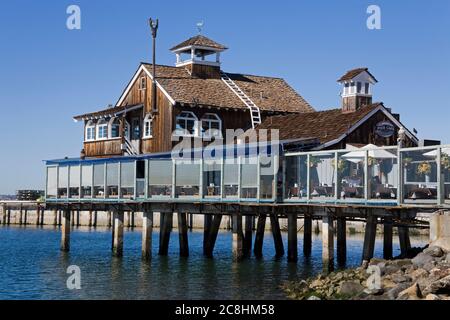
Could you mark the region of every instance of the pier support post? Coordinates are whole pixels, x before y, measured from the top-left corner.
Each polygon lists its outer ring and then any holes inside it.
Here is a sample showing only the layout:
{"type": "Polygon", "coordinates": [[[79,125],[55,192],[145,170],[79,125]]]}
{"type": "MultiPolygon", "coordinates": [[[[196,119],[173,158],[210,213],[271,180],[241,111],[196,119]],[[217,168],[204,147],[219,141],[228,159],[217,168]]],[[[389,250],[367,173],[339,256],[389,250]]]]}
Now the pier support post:
{"type": "Polygon", "coordinates": [[[389,260],[387,259],[392,259],[393,255],[393,224],[392,217],[385,217],[384,220],[383,244],[383,255],[384,259],[389,260]]]}
{"type": "Polygon", "coordinates": [[[304,219],[304,225],[303,229],[304,231],[303,248],[303,252],[305,257],[309,257],[311,256],[312,248],[312,223],[313,223],[312,218],[309,207],[308,210],[307,214],[305,214],[304,219]]]}
{"type": "Polygon", "coordinates": [[[233,261],[238,261],[242,260],[243,256],[243,240],[242,219],[242,215],[239,213],[237,213],[232,215],[232,223],[233,243],[232,247],[233,255],[233,261]]]}
{"type": "Polygon", "coordinates": [[[28,209],[25,209],[24,212],[24,221],[23,221],[25,226],[27,225],[28,221],[28,209]]]}
{"type": "Polygon", "coordinates": [[[75,213],[73,210],[71,213],[71,226],[74,227],[75,227],[75,213]]]}
{"type": "Polygon", "coordinates": [[[401,252],[401,256],[403,257],[407,257],[408,253],[411,248],[409,233],[409,230],[407,226],[398,226],[398,233],[400,245],[401,252]]]}
{"type": "Polygon", "coordinates": [[[213,215],[211,227],[207,238],[206,245],[204,252],[205,256],[211,258],[213,257],[213,253],[218,234],[220,227],[222,219],[222,214],[213,215]]]}
{"type": "Polygon", "coordinates": [[[89,212],[89,222],[88,227],[89,227],[91,228],[93,224],[93,213],[91,209],[89,212]]]}
{"type": "Polygon", "coordinates": [[[58,210],[53,210],[54,218],[53,222],[53,226],[55,226],[55,228],[58,224],[58,210]]]}
{"type": "Polygon", "coordinates": [[[251,256],[251,252],[253,239],[253,216],[247,216],[249,215],[245,216],[245,229],[243,247],[243,252],[244,256],[249,257],[251,256]]]}
{"type": "Polygon", "coordinates": [[[37,207],[36,216],[36,226],[39,226],[40,224],[40,214],[41,210],[40,206],[37,207]]]}
{"type": "Polygon", "coordinates": [[[113,244],[113,255],[117,257],[122,257],[123,255],[123,247],[124,225],[124,212],[121,210],[119,210],[114,212],[114,223],[113,244]]]}
{"type": "Polygon", "coordinates": [[[146,210],[143,212],[142,231],[142,259],[145,260],[150,260],[152,255],[152,242],[153,220],[153,212],[146,210]]]}
{"type": "Polygon", "coordinates": [[[346,220],[345,216],[339,216],[337,219],[337,231],[336,229],[337,235],[337,261],[340,266],[345,266],[346,262],[347,255],[346,236],[346,220]]]}
{"type": "Polygon", "coordinates": [[[11,209],[8,209],[7,214],[7,225],[9,226],[11,222],[11,209]]]}
{"type": "Polygon", "coordinates": [[[19,225],[22,225],[23,223],[23,210],[21,205],[19,213],[19,225]]]}
{"type": "Polygon", "coordinates": [[[261,258],[263,255],[262,249],[263,247],[263,241],[265,232],[266,220],[267,215],[265,214],[260,214],[258,218],[256,234],[255,239],[254,250],[254,254],[257,258],[261,258]]]}
{"type": "Polygon", "coordinates": [[[283,256],[285,252],[284,249],[280,227],[279,221],[278,217],[276,213],[272,213],[270,216],[271,225],[272,233],[274,241],[276,256],[278,258],[283,256]]]}
{"type": "Polygon", "coordinates": [[[128,211],[126,213],[126,227],[129,229],[131,226],[131,213],[132,212],[128,211]]]}
{"type": "Polygon", "coordinates": [[[81,223],[80,225],[80,210],[77,210],[77,215],[76,213],[77,220],[76,224],[77,228],[80,227],[81,223]]]}
{"type": "Polygon", "coordinates": [[[59,218],[57,219],[59,219],[58,222],[58,226],[61,226],[62,217],[62,213],[60,210],[58,213],[59,218]]]}
{"type": "Polygon", "coordinates": [[[292,213],[288,214],[288,262],[297,262],[298,260],[298,247],[297,249],[298,244],[297,233],[298,233],[297,224],[297,213],[292,213]]]}
{"type": "Polygon", "coordinates": [[[170,236],[173,226],[173,212],[168,213],[164,213],[162,212],[160,213],[162,222],[160,228],[160,240],[159,255],[160,255],[164,256],[168,254],[169,243],[170,241],[170,236]]]}
{"type": "Polygon", "coordinates": [[[93,227],[96,228],[97,228],[97,224],[98,212],[96,211],[94,211],[94,216],[93,227]]]}
{"type": "Polygon", "coordinates": [[[5,225],[6,225],[7,221],[7,208],[6,204],[3,204],[2,207],[2,224],[5,225]]]}
{"type": "Polygon", "coordinates": [[[187,219],[187,213],[178,212],[177,214],[178,220],[177,218],[178,223],[179,241],[180,256],[183,257],[188,257],[189,255],[188,234],[187,235],[188,230],[187,219]]]}
{"type": "Polygon", "coordinates": [[[135,227],[135,212],[133,212],[135,211],[131,212],[131,229],[134,229],[135,227]]]}
{"type": "Polygon", "coordinates": [[[323,268],[324,272],[330,272],[334,270],[334,235],[333,218],[330,214],[326,213],[325,214],[322,219],[322,254],[323,268]]]}
{"type": "Polygon", "coordinates": [[[41,222],[41,226],[44,226],[45,210],[43,209],[42,208],[40,216],[41,222]]]}
{"type": "Polygon", "coordinates": [[[202,217],[204,217],[204,225],[203,244],[203,252],[205,256],[208,256],[209,249],[208,244],[209,238],[211,231],[213,216],[208,214],[206,214],[202,217]]]}
{"type": "Polygon", "coordinates": [[[363,257],[362,255],[363,266],[367,265],[369,261],[373,258],[374,254],[375,242],[376,238],[377,218],[377,217],[373,215],[373,213],[369,210],[366,223],[364,239],[363,250],[363,257]]]}
{"type": "Polygon", "coordinates": [[[61,223],[62,228],[61,229],[62,236],[61,239],[61,243],[60,247],[61,251],[68,252],[70,249],[70,239],[71,219],[71,213],[70,209],[65,209],[62,216],[61,223]]]}
{"type": "Polygon", "coordinates": [[[111,216],[111,211],[107,211],[107,227],[110,228],[112,227],[111,216]]]}

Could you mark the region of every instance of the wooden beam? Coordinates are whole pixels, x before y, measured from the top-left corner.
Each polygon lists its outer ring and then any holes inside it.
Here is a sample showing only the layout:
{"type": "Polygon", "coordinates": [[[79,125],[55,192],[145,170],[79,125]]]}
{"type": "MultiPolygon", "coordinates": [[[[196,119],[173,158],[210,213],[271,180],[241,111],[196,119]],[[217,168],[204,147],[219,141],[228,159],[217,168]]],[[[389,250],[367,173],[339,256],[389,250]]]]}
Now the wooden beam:
{"type": "Polygon", "coordinates": [[[114,228],[113,255],[117,257],[119,257],[123,256],[123,247],[124,225],[124,214],[123,210],[120,209],[114,212],[114,228]]]}
{"type": "Polygon", "coordinates": [[[261,258],[263,255],[262,249],[263,247],[263,241],[265,232],[266,220],[267,215],[265,214],[261,214],[258,216],[257,229],[255,239],[254,250],[254,254],[257,258],[261,258]]]}
{"type": "Polygon", "coordinates": [[[345,216],[340,215],[337,219],[337,231],[336,229],[337,237],[337,261],[340,266],[345,266],[347,258],[346,232],[346,220],[345,216]]]}
{"type": "Polygon", "coordinates": [[[177,218],[178,224],[179,240],[180,256],[183,257],[188,257],[189,255],[188,235],[187,214],[187,213],[178,212],[177,217],[178,215],[178,220],[177,218]]]}
{"type": "Polygon", "coordinates": [[[63,212],[61,224],[62,227],[61,232],[62,236],[61,237],[61,243],[60,247],[61,251],[66,252],[70,251],[70,236],[71,222],[70,224],[71,217],[71,213],[70,209],[65,209],[63,212]]]}
{"type": "Polygon", "coordinates": [[[325,273],[330,272],[334,270],[334,236],[333,217],[329,213],[325,213],[325,214],[322,218],[322,255],[323,269],[325,273]]]}
{"type": "Polygon", "coordinates": [[[369,261],[373,258],[374,254],[375,242],[376,238],[377,218],[370,209],[368,213],[365,230],[363,249],[363,255],[362,259],[363,261],[363,265],[367,265],[369,261]]]}
{"type": "Polygon", "coordinates": [[[270,219],[272,232],[274,243],[276,255],[277,258],[281,257],[285,254],[282,238],[278,217],[276,213],[272,213],[270,216],[270,219]]]}
{"type": "Polygon", "coordinates": [[[203,244],[203,254],[207,256],[210,250],[208,246],[209,237],[210,235],[213,218],[213,216],[208,214],[206,214],[203,216],[204,220],[204,225],[203,244]]]}
{"type": "Polygon", "coordinates": [[[385,217],[384,220],[383,244],[383,255],[384,259],[388,259],[386,260],[392,259],[393,255],[393,224],[392,217],[385,217]]]}
{"type": "Polygon", "coordinates": [[[311,256],[312,246],[312,217],[311,217],[309,208],[308,207],[308,212],[304,217],[304,225],[303,229],[304,233],[303,246],[303,252],[305,257],[309,257],[311,256]]]}
{"type": "Polygon", "coordinates": [[[232,215],[233,235],[233,243],[232,247],[233,253],[233,260],[237,262],[237,261],[241,261],[243,257],[243,241],[242,220],[242,216],[240,213],[236,213],[232,215]]]}
{"type": "Polygon", "coordinates": [[[151,259],[152,253],[152,242],[153,220],[153,212],[146,210],[143,212],[142,231],[142,259],[147,261],[151,259]]]}
{"type": "Polygon", "coordinates": [[[243,246],[243,250],[244,256],[249,257],[251,256],[252,243],[253,239],[253,216],[251,216],[247,215],[246,217],[245,215],[245,229],[243,246]]]}
{"type": "Polygon", "coordinates": [[[163,217],[164,216],[162,225],[160,227],[160,242],[159,255],[160,255],[164,256],[168,254],[169,243],[170,241],[170,236],[173,226],[173,214],[172,212],[168,213],[164,213],[162,212],[160,213],[163,217]]]}
{"type": "Polygon", "coordinates": [[[292,213],[288,214],[288,262],[297,262],[298,260],[298,250],[297,245],[298,247],[297,230],[298,232],[297,225],[297,213],[292,213]]]}
{"type": "Polygon", "coordinates": [[[213,216],[211,227],[208,236],[206,243],[206,248],[204,251],[205,256],[212,258],[215,245],[220,227],[222,219],[222,214],[218,214],[213,216]]]}

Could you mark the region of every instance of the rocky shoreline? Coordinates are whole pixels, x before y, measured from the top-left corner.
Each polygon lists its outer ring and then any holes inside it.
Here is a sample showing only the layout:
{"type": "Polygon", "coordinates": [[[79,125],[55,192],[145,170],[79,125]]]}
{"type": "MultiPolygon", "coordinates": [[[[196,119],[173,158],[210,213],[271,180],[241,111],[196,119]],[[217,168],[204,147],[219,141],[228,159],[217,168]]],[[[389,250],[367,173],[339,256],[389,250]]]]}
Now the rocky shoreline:
{"type": "Polygon", "coordinates": [[[314,278],[295,282],[287,282],[282,286],[289,299],[304,300],[450,300],[450,253],[439,247],[427,247],[412,259],[396,259],[392,260],[372,259],[367,266],[335,272],[326,275],[321,274],[314,278]]]}

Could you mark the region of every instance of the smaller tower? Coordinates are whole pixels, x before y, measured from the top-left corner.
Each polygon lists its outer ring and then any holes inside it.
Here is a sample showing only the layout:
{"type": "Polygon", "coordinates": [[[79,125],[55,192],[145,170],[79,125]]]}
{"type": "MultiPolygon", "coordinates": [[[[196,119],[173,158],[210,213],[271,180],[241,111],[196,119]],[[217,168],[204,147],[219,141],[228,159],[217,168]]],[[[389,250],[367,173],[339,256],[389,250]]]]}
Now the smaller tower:
{"type": "Polygon", "coordinates": [[[368,71],[368,68],[358,68],[349,71],[337,81],[342,85],[342,90],[341,94],[342,100],[342,112],[346,113],[353,112],[357,110],[363,106],[372,104],[372,86],[378,82],[374,76],[368,71]]]}
{"type": "Polygon", "coordinates": [[[202,35],[198,35],[187,40],[172,48],[171,51],[176,54],[177,59],[176,64],[177,67],[186,67],[192,76],[203,78],[220,78],[220,64],[221,66],[220,56],[223,51],[227,50],[227,47],[216,42],[202,35]],[[207,59],[212,55],[214,59],[207,59]]]}

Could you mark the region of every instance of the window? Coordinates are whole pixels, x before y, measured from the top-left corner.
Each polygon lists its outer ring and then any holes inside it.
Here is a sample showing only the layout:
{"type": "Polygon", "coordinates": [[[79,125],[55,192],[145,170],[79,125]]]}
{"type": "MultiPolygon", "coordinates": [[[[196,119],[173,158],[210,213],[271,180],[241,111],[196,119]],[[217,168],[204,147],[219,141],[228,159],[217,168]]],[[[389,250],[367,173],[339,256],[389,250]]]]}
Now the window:
{"type": "Polygon", "coordinates": [[[86,132],[85,137],[86,135],[86,141],[91,141],[95,140],[95,128],[96,128],[94,123],[92,122],[94,121],[88,121],[86,125],[86,132]]]}
{"type": "Polygon", "coordinates": [[[221,120],[217,114],[209,113],[207,113],[202,117],[201,122],[201,132],[203,137],[221,137],[222,135],[222,124],[221,120]]]}
{"type": "Polygon", "coordinates": [[[97,140],[103,140],[108,138],[108,122],[104,119],[102,119],[98,121],[97,126],[97,140]]]}
{"type": "Polygon", "coordinates": [[[362,93],[362,83],[361,82],[357,82],[357,93],[362,93]]]}
{"type": "Polygon", "coordinates": [[[153,130],[152,123],[153,119],[151,114],[147,114],[144,120],[144,138],[151,138],[153,135],[153,130]]]}
{"type": "Polygon", "coordinates": [[[344,94],[349,94],[349,90],[350,84],[349,83],[345,83],[344,90],[344,94]]]}
{"type": "Polygon", "coordinates": [[[353,81],[351,84],[350,93],[355,93],[355,84],[353,81]]]}
{"type": "Polygon", "coordinates": [[[139,81],[139,90],[145,90],[146,88],[146,77],[144,76],[140,78],[139,81]]]}
{"type": "Polygon", "coordinates": [[[110,123],[110,137],[113,138],[119,138],[120,136],[120,122],[119,118],[112,118],[109,123],[110,123]]]}
{"type": "Polygon", "coordinates": [[[185,111],[181,113],[177,116],[176,121],[176,135],[187,136],[192,136],[197,135],[198,119],[194,114],[195,113],[185,111]]]}
{"type": "Polygon", "coordinates": [[[369,94],[369,84],[367,81],[365,84],[365,94],[369,94]]]}

